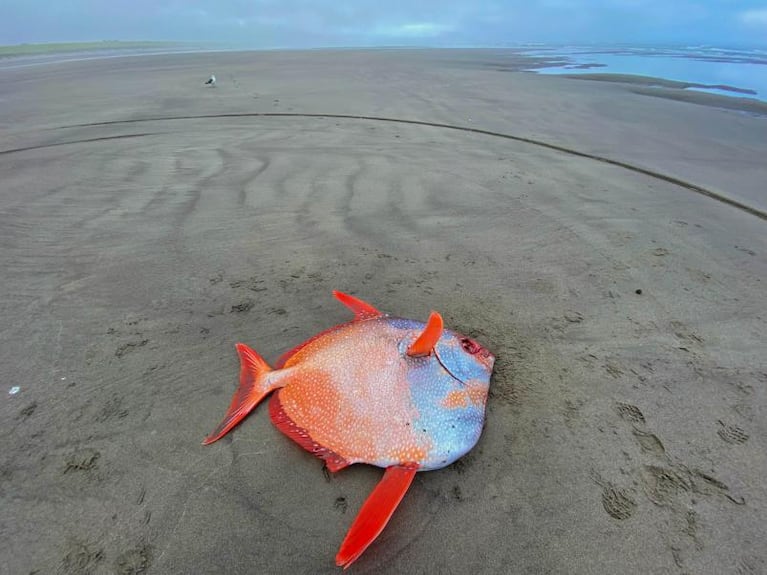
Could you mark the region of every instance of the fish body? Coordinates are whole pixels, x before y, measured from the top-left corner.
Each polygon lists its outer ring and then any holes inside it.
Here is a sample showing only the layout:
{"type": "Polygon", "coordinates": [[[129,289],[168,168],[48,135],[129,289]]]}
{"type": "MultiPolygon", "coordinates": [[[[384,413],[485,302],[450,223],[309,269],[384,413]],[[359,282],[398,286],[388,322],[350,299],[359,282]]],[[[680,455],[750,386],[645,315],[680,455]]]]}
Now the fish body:
{"type": "Polygon", "coordinates": [[[380,533],[410,484],[415,472],[443,468],[467,453],[477,443],[484,424],[485,408],[494,356],[474,340],[443,327],[440,315],[433,312],[428,323],[388,316],[366,303],[336,291],[335,296],[355,312],[355,320],[323,331],[281,357],[273,370],[248,346],[236,344],[242,362],[240,384],[224,420],[204,443],[210,443],[222,437],[265,397],[273,392],[269,405],[270,417],[277,428],[304,448],[325,460],[327,467],[334,472],[354,463],[364,463],[386,468],[386,474],[362,508],[336,558],[338,564],[347,568],[380,533]]]}
{"type": "Polygon", "coordinates": [[[273,382],[281,386],[271,400],[279,403],[285,415],[309,434],[313,441],[340,456],[349,464],[365,463],[383,467],[415,462],[421,470],[437,469],[452,463],[475,445],[482,429],[489,382],[481,363],[452,352],[452,348],[460,345],[460,336],[445,330],[434,353],[423,357],[409,357],[405,350],[426,327],[423,322],[391,317],[381,317],[354,322],[341,326],[312,342],[290,358],[281,370],[273,372],[273,382]],[[440,355],[448,359],[448,370],[440,361],[440,355]],[[452,371],[465,379],[460,381],[452,371]]]}

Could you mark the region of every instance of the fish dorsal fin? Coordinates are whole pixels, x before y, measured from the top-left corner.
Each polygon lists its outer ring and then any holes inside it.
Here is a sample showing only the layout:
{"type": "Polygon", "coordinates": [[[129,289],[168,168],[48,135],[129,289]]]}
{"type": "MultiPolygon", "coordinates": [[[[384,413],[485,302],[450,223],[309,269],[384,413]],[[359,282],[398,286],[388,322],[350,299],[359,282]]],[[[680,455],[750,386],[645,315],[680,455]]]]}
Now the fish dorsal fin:
{"type": "Polygon", "coordinates": [[[385,315],[373,306],[351,295],[338,291],[333,291],[334,297],[351,310],[355,315],[355,320],[364,320],[382,316],[385,315]]]}
{"type": "Polygon", "coordinates": [[[410,356],[424,356],[429,355],[441,336],[443,329],[443,321],[441,315],[437,312],[432,311],[428,321],[423,331],[413,344],[411,344],[406,353],[410,356]]]}
{"type": "Polygon", "coordinates": [[[382,479],[367,498],[349,530],[336,556],[336,564],[346,569],[353,563],[378,536],[383,530],[407,491],[417,471],[417,465],[410,466],[392,466],[387,468],[382,479]]]}

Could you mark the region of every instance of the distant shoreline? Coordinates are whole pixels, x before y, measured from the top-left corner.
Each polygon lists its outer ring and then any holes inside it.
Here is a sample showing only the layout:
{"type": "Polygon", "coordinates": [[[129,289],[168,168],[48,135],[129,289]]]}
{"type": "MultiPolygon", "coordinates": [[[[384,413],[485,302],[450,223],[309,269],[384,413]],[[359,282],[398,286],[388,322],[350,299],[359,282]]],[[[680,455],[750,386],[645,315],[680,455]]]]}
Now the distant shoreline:
{"type": "Polygon", "coordinates": [[[73,42],[51,43],[35,43],[0,46],[0,58],[7,57],[13,57],[60,54],[75,52],[90,52],[124,50],[141,50],[146,49],[169,48],[190,47],[189,43],[148,41],[101,41],[97,42],[73,42]]]}
{"type": "MultiPolygon", "coordinates": [[[[0,70],[22,67],[112,58],[219,52],[268,52],[291,51],[299,52],[336,51],[365,51],[410,50],[421,52],[469,53],[483,51],[494,55],[485,65],[503,72],[525,72],[538,73],[543,69],[565,63],[568,59],[566,55],[557,53],[553,47],[550,55],[532,54],[529,49],[522,47],[488,48],[450,48],[380,47],[291,49],[246,49],[226,46],[200,45],[178,42],[130,41],[88,42],[28,44],[0,46],[0,70]],[[502,57],[512,55],[514,59],[508,60],[502,57]]],[[[728,85],[684,82],[658,77],[606,72],[602,73],[585,73],[557,74],[566,78],[623,84],[634,93],[767,116],[767,102],[759,99],[754,90],[728,85]],[[718,94],[701,91],[711,89],[733,93],[718,94]]],[[[585,69],[604,67],[596,64],[573,65],[573,69],[585,69]]]]}
{"type": "Polygon", "coordinates": [[[746,95],[757,95],[756,91],[723,84],[706,84],[690,82],[683,82],[655,77],[630,74],[608,73],[590,73],[586,74],[563,74],[563,76],[570,78],[624,83],[648,86],[681,89],[693,88],[714,89],[724,90],[746,95]]]}
{"type": "Polygon", "coordinates": [[[744,97],[736,94],[754,95],[754,91],[730,86],[701,84],[676,81],[653,77],[624,74],[598,73],[589,74],[564,74],[560,76],[571,79],[625,84],[627,89],[634,93],[703,105],[740,111],[767,116],[767,102],[751,97],[744,97]],[[723,95],[687,90],[690,88],[712,88],[731,91],[734,95],[723,95]]]}
{"type": "Polygon", "coordinates": [[[543,67],[535,66],[530,70],[547,75],[559,75],[569,77],[582,76],[586,79],[700,92],[725,96],[745,96],[767,102],[767,85],[763,71],[767,66],[767,51],[761,48],[733,48],[701,46],[549,46],[528,51],[527,55],[553,59],[553,63],[543,67]]]}

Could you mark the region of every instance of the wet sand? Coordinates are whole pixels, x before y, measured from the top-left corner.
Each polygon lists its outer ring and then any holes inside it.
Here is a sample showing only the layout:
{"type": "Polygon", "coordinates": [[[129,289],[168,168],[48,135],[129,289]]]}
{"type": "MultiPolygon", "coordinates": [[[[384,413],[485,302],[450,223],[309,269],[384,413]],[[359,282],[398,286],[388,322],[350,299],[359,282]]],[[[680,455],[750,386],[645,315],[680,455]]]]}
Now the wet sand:
{"type": "Polygon", "coordinates": [[[199,441],[219,423],[237,383],[236,341],[247,342],[271,361],[309,335],[350,317],[329,293],[335,288],[352,292],[392,314],[425,319],[432,308],[442,312],[448,325],[476,337],[498,356],[484,433],[476,449],[449,469],[419,474],[387,529],[351,570],[360,573],[756,573],[766,570],[767,380],[764,303],[767,299],[766,119],[756,115],[631,92],[631,86],[515,72],[525,61],[501,51],[379,51],[150,55],[0,70],[0,310],[1,435],[2,567],[9,573],[334,573],[333,557],[349,524],[382,471],[364,465],[325,475],[321,463],[274,430],[263,405],[222,442],[203,448],[199,441]],[[211,72],[219,79],[215,89],[201,86],[211,72]]]}

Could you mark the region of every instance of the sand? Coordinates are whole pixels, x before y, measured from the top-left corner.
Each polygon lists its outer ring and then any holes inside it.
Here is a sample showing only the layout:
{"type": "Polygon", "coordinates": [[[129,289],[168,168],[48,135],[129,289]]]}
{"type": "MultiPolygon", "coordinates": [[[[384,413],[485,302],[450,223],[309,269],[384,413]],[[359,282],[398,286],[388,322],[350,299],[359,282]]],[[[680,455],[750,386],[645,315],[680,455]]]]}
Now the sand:
{"type": "Polygon", "coordinates": [[[436,308],[451,326],[483,341],[498,357],[483,437],[471,454],[447,469],[419,474],[384,534],[352,568],[357,573],[759,573],[767,570],[767,419],[767,359],[764,303],[767,299],[767,120],[759,115],[632,92],[636,86],[519,73],[523,59],[501,51],[415,51],[385,50],[205,54],[120,58],[0,69],[0,318],[0,435],[5,439],[0,460],[2,573],[336,573],[332,557],[357,510],[382,471],[358,465],[334,475],[272,427],[263,405],[226,439],[206,448],[199,441],[219,423],[237,383],[236,341],[248,342],[270,360],[309,336],[350,316],[330,295],[333,288],[352,292],[392,314],[424,319],[436,308]],[[215,89],[201,86],[212,72],[219,80],[215,89]]]}

